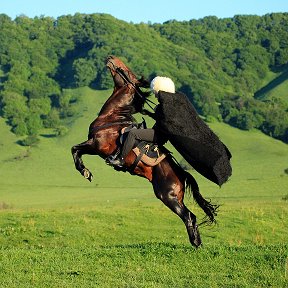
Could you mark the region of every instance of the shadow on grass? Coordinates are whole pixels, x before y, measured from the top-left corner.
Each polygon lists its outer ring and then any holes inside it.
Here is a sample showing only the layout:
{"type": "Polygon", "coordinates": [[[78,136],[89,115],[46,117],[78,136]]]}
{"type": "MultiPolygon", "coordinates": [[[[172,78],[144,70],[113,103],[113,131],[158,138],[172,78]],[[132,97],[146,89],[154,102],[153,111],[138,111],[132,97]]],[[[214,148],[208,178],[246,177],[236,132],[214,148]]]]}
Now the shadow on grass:
{"type": "Polygon", "coordinates": [[[49,134],[40,134],[41,137],[48,138],[55,138],[57,135],[55,133],[51,133],[49,134]]]}

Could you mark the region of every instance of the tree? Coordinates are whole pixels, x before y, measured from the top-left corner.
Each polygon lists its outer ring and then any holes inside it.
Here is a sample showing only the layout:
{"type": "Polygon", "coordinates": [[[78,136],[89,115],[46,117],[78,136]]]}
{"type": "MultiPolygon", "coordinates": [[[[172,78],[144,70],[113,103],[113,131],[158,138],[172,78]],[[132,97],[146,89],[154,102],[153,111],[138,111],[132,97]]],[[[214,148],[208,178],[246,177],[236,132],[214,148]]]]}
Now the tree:
{"type": "Polygon", "coordinates": [[[51,103],[50,98],[33,98],[29,100],[29,112],[37,114],[41,116],[47,116],[49,113],[51,109],[51,103]]]}
{"type": "Polygon", "coordinates": [[[29,135],[37,135],[39,131],[42,127],[42,120],[40,118],[39,114],[35,113],[30,113],[26,118],[26,123],[28,134],[29,135]]]}
{"type": "Polygon", "coordinates": [[[4,117],[10,119],[12,119],[16,117],[22,118],[24,119],[28,113],[28,108],[26,104],[27,103],[27,99],[21,95],[15,92],[4,92],[2,95],[2,101],[4,117]]]}
{"type": "Polygon", "coordinates": [[[74,78],[75,83],[76,87],[89,86],[96,77],[95,69],[94,65],[92,61],[87,61],[86,59],[82,58],[75,60],[73,64],[74,78]]]}

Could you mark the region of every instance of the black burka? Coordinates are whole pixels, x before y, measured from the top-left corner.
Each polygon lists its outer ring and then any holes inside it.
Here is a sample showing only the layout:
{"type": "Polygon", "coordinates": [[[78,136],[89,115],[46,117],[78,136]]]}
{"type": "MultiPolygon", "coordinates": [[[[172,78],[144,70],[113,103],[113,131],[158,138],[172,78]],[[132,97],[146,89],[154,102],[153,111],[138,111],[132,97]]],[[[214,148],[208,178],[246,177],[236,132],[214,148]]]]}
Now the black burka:
{"type": "Polygon", "coordinates": [[[231,154],[227,147],[221,142],[217,136],[200,117],[187,96],[181,93],[169,93],[161,91],[158,93],[160,106],[159,104],[157,108],[155,128],[166,134],[167,137],[171,143],[190,165],[197,171],[205,177],[220,186],[229,179],[232,173],[232,169],[230,163],[231,154]]]}

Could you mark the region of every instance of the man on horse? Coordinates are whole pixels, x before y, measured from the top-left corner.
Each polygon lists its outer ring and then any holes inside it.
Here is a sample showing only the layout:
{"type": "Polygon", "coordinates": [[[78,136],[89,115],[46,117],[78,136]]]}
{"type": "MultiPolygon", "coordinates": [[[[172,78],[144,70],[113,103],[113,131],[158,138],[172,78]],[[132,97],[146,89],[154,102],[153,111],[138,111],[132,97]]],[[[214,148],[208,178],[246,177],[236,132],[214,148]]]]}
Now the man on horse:
{"type": "MultiPolygon", "coordinates": [[[[149,115],[155,119],[156,123],[152,129],[148,129],[144,132],[133,128],[132,137],[123,145],[129,145],[122,150],[118,164],[122,165],[125,155],[131,148],[137,137],[149,141],[157,141],[160,146],[168,139],[189,163],[199,172],[207,178],[219,185],[226,181],[231,173],[229,160],[231,156],[227,148],[209,128],[199,116],[189,100],[184,94],[175,92],[174,82],[162,77],[154,79],[151,84],[152,89],[157,96],[159,103],[155,112],[147,112],[143,107],[148,95],[139,88],[148,88],[147,82],[143,78],[137,79],[136,75],[118,58],[110,55],[106,60],[106,64],[110,71],[114,82],[114,89],[111,95],[102,107],[97,117],[89,126],[88,140],[72,146],[71,150],[76,170],[91,182],[93,175],[83,162],[82,158],[83,154],[97,155],[106,160],[117,155],[119,148],[119,131],[125,130],[127,135],[128,129],[136,125],[132,114],[139,113],[149,115]]],[[[184,196],[187,191],[191,192],[195,201],[207,216],[210,223],[214,223],[218,206],[208,201],[201,195],[197,182],[189,172],[185,171],[169,153],[165,154],[165,150],[163,146],[159,148],[154,145],[149,145],[141,140],[135,149],[126,156],[124,165],[131,174],[146,178],[152,184],[155,195],[160,200],[183,221],[187,230],[190,243],[197,248],[202,244],[198,228],[196,216],[187,207],[184,202],[184,196]],[[147,160],[153,153],[159,155],[156,162],[147,160]],[[143,155],[143,144],[145,150],[143,155]]]]}
{"type": "Polygon", "coordinates": [[[153,118],[156,122],[152,129],[133,129],[129,132],[118,157],[109,159],[110,164],[117,167],[123,167],[125,158],[135,145],[136,140],[152,142],[162,145],[169,140],[176,149],[193,168],[205,177],[220,186],[229,179],[232,173],[232,169],[230,163],[231,154],[227,147],[220,141],[218,137],[199,116],[193,105],[185,94],[179,92],[175,92],[175,86],[173,82],[170,78],[157,76],[151,82],[150,88],[158,99],[160,105],[156,105],[155,114],[145,110],[141,112],[153,118]]]}

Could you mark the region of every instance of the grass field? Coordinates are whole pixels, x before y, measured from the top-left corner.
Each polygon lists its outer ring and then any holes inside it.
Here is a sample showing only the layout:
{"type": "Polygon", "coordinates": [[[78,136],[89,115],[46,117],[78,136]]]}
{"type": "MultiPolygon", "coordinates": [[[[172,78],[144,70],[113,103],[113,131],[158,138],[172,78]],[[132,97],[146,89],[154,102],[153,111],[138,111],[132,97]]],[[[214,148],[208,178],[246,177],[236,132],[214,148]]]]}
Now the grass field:
{"type": "Polygon", "coordinates": [[[255,93],[255,97],[262,100],[266,99],[279,98],[284,102],[288,101],[288,70],[286,70],[279,74],[275,77],[275,73],[271,72],[267,73],[267,77],[263,80],[263,86],[260,90],[255,93]]]}
{"type": "MultiPolygon", "coordinates": [[[[91,184],[75,170],[69,147],[85,140],[88,127],[109,94],[107,91],[96,92],[86,88],[78,91],[83,99],[78,104],[82,111],[75,121],[68,121],[69,133],[62,138],[53,138],[53,131],[43,131],[39,146],[30,149],[16,145],[17,138],[12,134],[1,117],[0,124],[0,287],[288,287],[288,220],[288,176],[284,171],[288,166],[288,146],[257,131],[241,131],[220,123],[210,125],[233,152],[233,177],[220,189],[192,171],[204,196],[221,205],[217,218],[218,223],[211,227],[199,227],[204,246],[197,250],[190,246],[183,223],[154,196],[152,188],[147,180],[124,173],[116,172],[98,157],[83,156],[85,163],[95,176],[91,184]]],[[[185,202],[201,220],[204,215],[188,196],[185,202]]]]}

